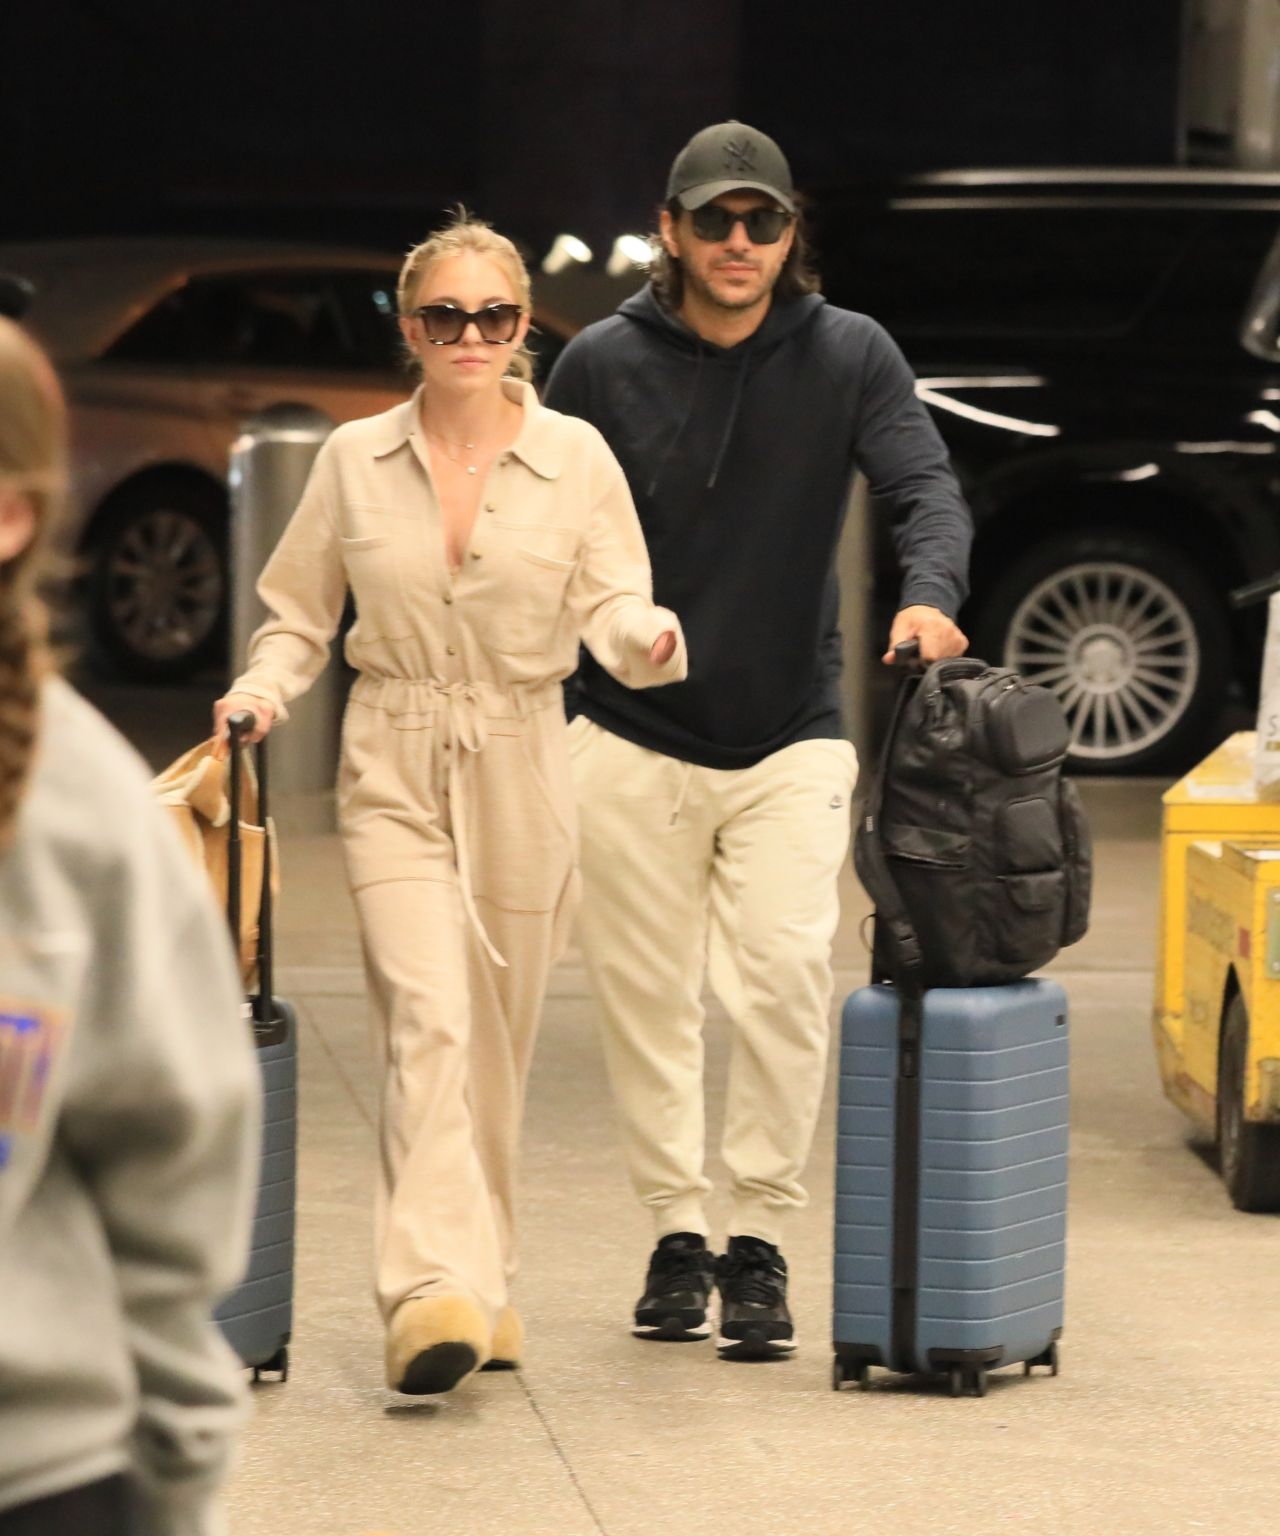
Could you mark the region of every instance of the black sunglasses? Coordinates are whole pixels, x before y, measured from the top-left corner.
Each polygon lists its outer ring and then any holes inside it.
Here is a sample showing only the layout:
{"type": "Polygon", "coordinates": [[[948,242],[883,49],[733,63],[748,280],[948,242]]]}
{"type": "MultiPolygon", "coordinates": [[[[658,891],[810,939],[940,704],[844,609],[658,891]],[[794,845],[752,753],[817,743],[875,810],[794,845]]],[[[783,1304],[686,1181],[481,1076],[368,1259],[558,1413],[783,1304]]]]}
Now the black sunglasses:
{"type": "Polygon", "coordinates": [[[475,324],[483,341],[492,345],[506,345],[514,339],[523,311],[517,303],[492,303],[476,311],[468,311],[447,303],[422,305],[413,311],[423,324],[427,340],[437,346],[456,344],[460,342],[469,324],[475,324]]]}
{"type": "Polygon", "coordinates": [[[793,217],[782,209],[757,207],[740,214],[715,203],[708,203],[692,211],[692,228],[697,238],[710,242],[721,242],[729,238],[735,226],[741,222],[752,244],[767,245],[778,242],[793,217]]]}

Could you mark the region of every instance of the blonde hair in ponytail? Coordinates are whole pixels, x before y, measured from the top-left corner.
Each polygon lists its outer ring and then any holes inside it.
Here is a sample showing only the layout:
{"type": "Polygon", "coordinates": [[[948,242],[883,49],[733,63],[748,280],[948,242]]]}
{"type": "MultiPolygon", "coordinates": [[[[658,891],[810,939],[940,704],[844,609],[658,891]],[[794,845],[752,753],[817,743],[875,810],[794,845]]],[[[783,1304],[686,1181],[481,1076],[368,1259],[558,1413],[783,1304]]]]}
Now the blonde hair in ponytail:
{"type": "Polygon", "coordinates": [[[0,492],[15,492],[29,503],[35,515],[35,534],[28,546],[0,566],[0,846],[9,843],[38,736],[40,682],[51,666],[47,648],[48,618],[37,591],[45,572],[45,555],[50,529],[59,514],[67,486],[65,409],[53,369],[43,352],[18,326],[0,317],[0,492]]]}

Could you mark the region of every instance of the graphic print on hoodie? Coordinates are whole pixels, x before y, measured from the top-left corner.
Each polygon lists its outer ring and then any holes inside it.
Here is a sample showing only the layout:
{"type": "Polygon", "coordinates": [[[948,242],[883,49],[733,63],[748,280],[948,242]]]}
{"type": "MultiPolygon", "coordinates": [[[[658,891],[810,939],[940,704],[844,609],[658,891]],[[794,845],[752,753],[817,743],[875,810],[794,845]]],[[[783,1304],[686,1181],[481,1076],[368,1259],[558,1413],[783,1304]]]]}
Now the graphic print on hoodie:
{"type": "Polygon", "coordinates": [[[544,400],[550,408],[584,418],[600,430],[627,476],[649,548],[657,602],[674,610],[682,620],[691,660],[688,681],[642,694],[623,689],[584,654],[573,706],[605,729],[646,748],[711,768],[744,768],[799,740],[840,736],[838,593],[832,564],[857,469],[891,508],[903,582],[899,606],[927,603],[954,617],[965,595],[972,523],[942,441],[914,390],[914,377],[896,345],[875,320],[828,305],[819,294],[773,302],[757,332],[735,347],[721,348],[698,337],[645,288],[570,342],[553,369],[544,400]]]}

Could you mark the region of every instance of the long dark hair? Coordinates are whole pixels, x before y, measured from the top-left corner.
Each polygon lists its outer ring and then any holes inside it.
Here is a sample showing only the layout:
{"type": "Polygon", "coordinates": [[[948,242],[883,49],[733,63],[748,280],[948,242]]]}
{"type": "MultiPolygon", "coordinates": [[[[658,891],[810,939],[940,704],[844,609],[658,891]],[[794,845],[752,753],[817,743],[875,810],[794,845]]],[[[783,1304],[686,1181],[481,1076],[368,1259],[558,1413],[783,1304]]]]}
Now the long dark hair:
{"type": "MultiPolygon", "coordinates": [[[[775,297],[785,300],[817,292],[820,286],[810,232],[804,207],[797,198],[793,242],[773,290],[775,297]]],[[[656,296],[665,308],[673,312],[678,311],[683,301],[684,279],[680,262],[668,252],[658,232],[648,237],[652,254],[649,275],[656,296]]],[[[664,205],[673,221],[677,222],[685,210],[676,198],[664,205]]]]}

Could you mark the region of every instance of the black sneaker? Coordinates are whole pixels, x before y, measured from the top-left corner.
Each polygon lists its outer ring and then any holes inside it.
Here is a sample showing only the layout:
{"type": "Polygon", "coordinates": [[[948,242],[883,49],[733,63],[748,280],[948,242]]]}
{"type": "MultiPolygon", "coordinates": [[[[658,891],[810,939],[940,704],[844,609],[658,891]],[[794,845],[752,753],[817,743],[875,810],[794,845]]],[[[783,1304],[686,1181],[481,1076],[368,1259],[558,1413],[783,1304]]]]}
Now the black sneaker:
{"type": "Polygon", "coordinates": [[[676,1233],[664,1237],[652,1254],[646,1278],[644,1294],[635,1307],[633,1332],[639,1337],[678,1341],[694,1341],[708,1338],[711,1331],[707,1311],[715,1276],[715,1259],[700,1234],[676,1233]]]}
{"type": "Polygon", "coordinates": [[[776,1246],[751,1237],[730,1237],[727,1253],[716,1261],[716,1279],[721,1298],[720,1330],[717,1345],[723,1359],[766,1359],[792,1352],[796,1345],[794,1325],[786,1302],[787,1264],[776,1246]]]}

